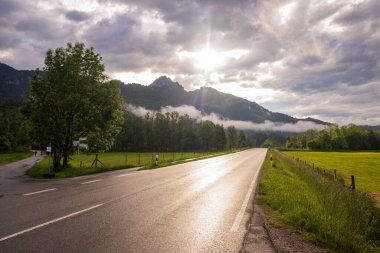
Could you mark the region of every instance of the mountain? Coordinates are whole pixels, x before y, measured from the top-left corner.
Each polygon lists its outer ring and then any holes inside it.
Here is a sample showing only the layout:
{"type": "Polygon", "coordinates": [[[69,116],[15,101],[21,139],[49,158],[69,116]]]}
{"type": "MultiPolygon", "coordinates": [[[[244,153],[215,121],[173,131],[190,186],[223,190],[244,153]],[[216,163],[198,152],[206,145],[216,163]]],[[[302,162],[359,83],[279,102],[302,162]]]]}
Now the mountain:
{"type": "Polygon", "coordinates": [[[25,92],[29,90],[29,82],[35,73],[35,71],[27,70],[17,70],[5,64],[0,63],[0,98],[3,98],[19,100],[23,98],[25,94],[25,92]]]}
{"type": "MultiPolygon", "coordinates": [[[[254,102],[229,94],[223,93],[209,87],[205,87],[192,91],[187,91],[179,84],[164,76],[155,80],[150,86],[145,86],[137,84],[121,84],[121,92],[126,103],[137,106],[141,106],[151,110],[158,110],[162,107],[167,106],[171,106],[175,107],[183,105],[190,105],[203,112],[208,114],[212,113],[216,113],[222,116],[233,120],[252,121],[258,123],[262,123],[266,120],[274,122],[291,123],[295,123],[300,120],[284,114],[272,112],[254,102]]],[[[327,124],[325,122],[310,118],[302,119],[302,121],[308,121],[320,124],[327,124]]]]}
{"type": "MultiPolygon", "coordinates": [[[[187,91],[178,83],[165,76],[161,76],[148,86],[144,86],[139,84],[125,84],[121,83],[120,87],[125,103],[144,107],[151,110],[159,110],[165,106],[171,106],[176,107],[184,105],[190,105],[207,114],[216,113],[225,118],[233,120],[251,121],[258,123],[262,123],[267,120],[274,122],[289,123],[295,123],[299,121],[307,121],[319,124],[328,124],[319,120],[310,118],[304,119],[297,119],[282,113],[272,112],[254,102],[229,94],[220,92],[210,87],[203,87],[199,89],[191,91],[187,91]]],[[[35,73],[35,71],[21,70],[17,70],[5,64],[0,63],[0,99],[5,100],[19,100],[25,98],[25,92],[29,90],[29,81],[35,73]]]]}

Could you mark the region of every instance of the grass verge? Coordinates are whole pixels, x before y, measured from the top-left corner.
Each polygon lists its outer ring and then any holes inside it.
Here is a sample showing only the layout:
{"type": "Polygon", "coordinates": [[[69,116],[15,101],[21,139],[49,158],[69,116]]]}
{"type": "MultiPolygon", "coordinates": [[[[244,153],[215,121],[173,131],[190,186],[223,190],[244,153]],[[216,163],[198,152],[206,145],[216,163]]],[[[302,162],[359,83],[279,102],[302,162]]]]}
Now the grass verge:
{"type": "Polygon", "coordinates": [[[366,194],[359,191],[352,191],[330,177],[311,169],[301,166],[296,162],[287,158],[276,151],[272,151],[275,166],[271,167],[267,156],[259,187],[258,196],[258,202],[281,222],[304,234],[306,238],[321,243],[341,252],[380,252],[380,212],[374,205],[373,200],[366,194]]]}
{"type": "Polygon", "coordinates": [[[33,154],[29,152],[22,152],[20,153],[0,153],[0,165],[3,165],[14,162],[30,157],[33,154]]]}
{"type": "MultiPolygon", "coordinates": [[[[225,151],[221,152],[185,152],[181,153],[177,152],[155,153],[129,153],[113,152],[99,154],[99,159],[104,165],[99,164],[97,168],[91,166],[95,158],[95,154],[87,155],[73,156],[69,163],[69,168],[54,173],[55,178],[65,178],[97,173],[121,169],[136,167],[143,167],[140,169],[153,169],[196,160],[232,153],[238,151],[225,151]],[[153,164],[157,153],[159,161],[157,166],[153,164]]],[[[48,173],[49,159],[47,156],[45,159],[27,171],[27,175],[36,178],[42,178],[48,173]]]]}
{"type": "Polygon", "coordinates": [[[356,188],[371,193],[380,208],[380,152],[330,152],[298,151],[289,151],[284,153],[286,155],[304,160],[311,164],[314,163],[314,166],[328,170],[336,169],[338,173],[344,176],[344,180],[346,184],[350,185],[350,176],[355,175],[356,188]]]}

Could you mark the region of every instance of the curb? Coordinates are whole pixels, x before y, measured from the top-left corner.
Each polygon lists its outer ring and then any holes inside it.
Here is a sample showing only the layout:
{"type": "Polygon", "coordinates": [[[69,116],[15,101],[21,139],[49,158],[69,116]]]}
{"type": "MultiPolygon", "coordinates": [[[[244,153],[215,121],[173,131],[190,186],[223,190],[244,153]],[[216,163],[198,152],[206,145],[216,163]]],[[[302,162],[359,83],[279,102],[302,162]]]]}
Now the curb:
{"type": "Polygon", "coordinates": [[[256,205],[254,205],[254,211],[252,219],[245,237],[243,246],[242,253],[251,253],[255,252],[266,253],[278,253],[269,234],[267,228],[266,221],[261,209],[256,205]]]}

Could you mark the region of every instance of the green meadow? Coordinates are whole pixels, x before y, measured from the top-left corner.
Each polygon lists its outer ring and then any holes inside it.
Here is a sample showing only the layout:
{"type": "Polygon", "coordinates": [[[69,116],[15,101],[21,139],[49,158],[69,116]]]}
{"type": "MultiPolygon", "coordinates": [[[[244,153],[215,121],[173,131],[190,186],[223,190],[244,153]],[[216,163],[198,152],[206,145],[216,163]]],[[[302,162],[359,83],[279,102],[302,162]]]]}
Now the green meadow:
{"type": "Polygon", "coordinates": [[[30,157],[33,154],[29,152],[23,152],[21,153],[0,153],[0,166],[6,164],[14,162],[30,157]]]}
{"type": "MultiPolygon", "coordinates": [[[[99,153],[98,158],[101,163],[98,163],[96,168],[93,164],[95,158],[95,154],[89,154],[73,155],[69,163],[69,168],[54,173],[56,178],[64,178],[115,170],[136,167],[142,167],[142,169],[152,169],[164,166],[172,165],[178,163],[186,162],[192,160],[205,158],[225,154],[230,152],[152,152],[139,153],[135,152],[132,153],[116,152],[99,153]],[[158,155],[158,165],[155,164],[156,155],[158,155]]],[[[47,157],[41,162],[36,164],[34,167],[27,171],[27,174],[32,177],[41,178],[48,172],[49,164],[49,157],[47,157]]],[[[52,163],[52,159],[50,159],[50,163],[52,163]]]]}
{"type": "Polygon", "coordinates": [[[283,153],[291,157],[300,159],[310,164],[314,163],[314,166],[329,170],[336,169],[338,173],[344,176],[345,183],[349,185],[350,176],[354,174],[355,180],[356,188],[371,193],[375,198],[377,203],[380,204],[380,152],[323,152],[301,151],[287,151],[283,153]]]}
{"type": "Polygon", "coordinates": [[[321,172],[308,168],[300,163],[273,150],[274,167],[271,167],[267,156],[258,191],[258,200],[272,222],[280,226],[288,227],[301,233],[308,239],[325,245],[337,252],[380,252],[380,210],[373,205],[373,200],[366,194],[360,191],[354,191],[321,172]]]}

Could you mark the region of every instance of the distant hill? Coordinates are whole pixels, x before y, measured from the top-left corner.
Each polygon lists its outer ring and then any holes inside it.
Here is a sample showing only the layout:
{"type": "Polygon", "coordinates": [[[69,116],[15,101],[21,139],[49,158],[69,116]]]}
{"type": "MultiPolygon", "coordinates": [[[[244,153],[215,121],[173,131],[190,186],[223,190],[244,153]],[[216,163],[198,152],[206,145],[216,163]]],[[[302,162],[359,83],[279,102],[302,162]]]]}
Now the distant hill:
{"type": "Polygon", "coordinates": [[[366,130],[369,130],[376,131],[380,130],[380,125],[374,126],[365,125],[361,125],[360,127],[366,130]]]}
{"type": "Polygon", "coordinates": [[[19,100],[25,97],[24,96],[25,92],[29,90],[29,82],[35,73],[35,71],[29,70],[17,70],[5,64],[0,63],[0,98],[13,99],[19,100]]]}
{"type": "MultiPolygon", "coordinates": [[[[192,91],[187,91],[179,84],[164,76],[155,80],[150,86],[145,86],[137,84],[122,84],[121,89],[122,95],[127,103],[153,110],[158,110],[162,107],[167,106],[173,106],[190,105],[205,113],[216,113],[226,118],[234,120],[250,121],[258,123],[263,123],[266,119],[273,122],[294,123],[300,120],[284,114],[272,112],[254,102],[229,94],[223,93],[209,87],[205,87],[192,91]]],[[[306,119],[302,119],[302,121],[309,121],[321,124],[327,124],[325,122],[310,118],[306,119]]]]}

